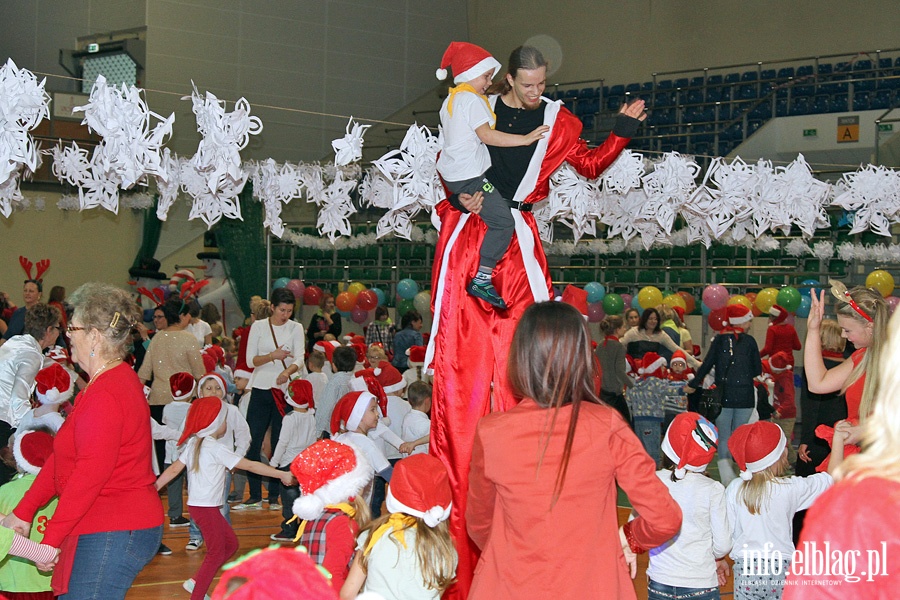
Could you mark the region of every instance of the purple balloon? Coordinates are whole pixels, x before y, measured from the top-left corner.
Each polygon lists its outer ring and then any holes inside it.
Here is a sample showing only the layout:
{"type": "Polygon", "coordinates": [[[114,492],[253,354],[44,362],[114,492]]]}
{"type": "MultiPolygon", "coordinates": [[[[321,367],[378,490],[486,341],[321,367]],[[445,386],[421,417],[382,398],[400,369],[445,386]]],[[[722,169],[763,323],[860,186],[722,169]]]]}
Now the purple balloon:
{"type": "Polygon", "coordinates": [[[287,283],[286,288],[293,293],[295,299],[302,299],[305,289],[305,285],[301,280],[297,279],[292,279],[287,283]]]}
{"type": "Polygon", "coordinates": [[[702,300],[705,305],[711,309],[714,310],[725,307],[729,297],[727,289],[720,285],[714,284],[706,287],[702,293],[702,300]]]}
{"type": "Polygon", "coordinates": [[[589,322],[594,323],[601,321],[606,316],[603,310],[602,306],[602,302],[598,302],[594,303],[588,304],[587,316],[589,322]]]}
{"type": "Polygon", "coordinates": [[[620,294],[621,298],[622,298],[623,304],[626,308],[631,307],[633,299],[632,295],[628,293],[623,293],[625,294],[620,294]]]}
{"type": "Polygon", "coordinates": [[[885,300],[888,305],[890,314],[893,314],[898,304],[900,304],[900,298],[893,296],[888,296],[885,300]]]}
{"type": "Polygon", "coordinates": [[[367,320],[369,312],[358,307],[355,307],[351,313],[351,317],[354,322],[358,324],[363,324],[367,320]]]}

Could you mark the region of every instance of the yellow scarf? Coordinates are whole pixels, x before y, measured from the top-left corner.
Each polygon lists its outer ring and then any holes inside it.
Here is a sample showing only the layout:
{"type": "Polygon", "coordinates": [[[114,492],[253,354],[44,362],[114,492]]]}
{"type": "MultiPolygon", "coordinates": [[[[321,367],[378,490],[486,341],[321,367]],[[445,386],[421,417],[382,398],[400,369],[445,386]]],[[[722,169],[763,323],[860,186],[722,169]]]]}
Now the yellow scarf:
{"type": "Polygon", "coordinates": [[[407,546],[405,540],[404,530],[408,528],[416,526],[416,520],[414,517],[400,513],[392,513],[387,521],[372,533],[364,551],[364,555],[368,555],[375,543],[386,533],[391,529],[395,537],[405,549],[407,546]]]}
{"type": "MultiPolygon", "coordinates": [[[[356,511],[354,507],[350,504],[345,502],[331,505],[326,505],[325,509],[336,509],[341,511],[351,518],[351,519],[355,517],[356,511]]],[[[308,522],[307,520],[303,520],[300,525],[297,533],[293,541],[298,542],[305,531],[305,527],[308,522]]],[[[287,523],[291,523],[299,519],[295,514],[287,523]]]]}
{"type": "Polygon", "coordinates": [[[463,83],[449,89],[449,94],[447,108],[449,116],[452,116],[452,107],[454,95],[460,92],[470,92],[475,94],[481,98],[486,104],[486,105],[496,123],[496,116],[487,97],[484,95],[477,92],[474,87],[467,83],[463,83]]]}

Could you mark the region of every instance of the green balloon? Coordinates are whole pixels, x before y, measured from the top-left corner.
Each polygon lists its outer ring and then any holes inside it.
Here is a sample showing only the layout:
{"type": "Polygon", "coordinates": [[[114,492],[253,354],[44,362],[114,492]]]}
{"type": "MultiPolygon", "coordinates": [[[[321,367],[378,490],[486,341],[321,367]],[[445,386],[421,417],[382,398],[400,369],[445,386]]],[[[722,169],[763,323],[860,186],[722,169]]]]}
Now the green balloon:
{"type": "Polygon", "coordinates": [[[800,306],[803,297],[795,287],[787,286],[780,289],[777,296],[776,303],[791,313],[795,312],[800,306]]]}
{"type": "Polygon", "coordinates": [[[621,313],[624,308],[624,302],[621,296],[615,293],[607,293],[602,300],[603,311],[608,315],[617,315],[621,313]]]}
{"type": "Polygon", "coordinates": [[[415,309],[414,300],[412,299],[402,299],[397,304],[397,309],[398,321],[405,313],[415,309]]]}

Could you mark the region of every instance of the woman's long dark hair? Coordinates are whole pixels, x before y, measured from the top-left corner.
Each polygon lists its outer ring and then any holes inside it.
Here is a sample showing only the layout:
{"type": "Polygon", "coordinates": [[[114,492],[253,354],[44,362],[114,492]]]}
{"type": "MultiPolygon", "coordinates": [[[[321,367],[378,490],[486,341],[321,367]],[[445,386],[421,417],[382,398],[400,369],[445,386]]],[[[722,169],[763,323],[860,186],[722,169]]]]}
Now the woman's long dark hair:
{"type": "MultiPolygon", "coordinates": [[[[519,46],[511,52],[507,65],[507,73],[511,75],[515,79],[520,69],[531,71],[543,67],[547,67],[548,63],[542,54],[537,48],[530,46],[519,46]]],[[[512,89],[505,76],[503,76],[494,84],[488,89],[488,94],[498,94],[503,95],[508,93],[512,89]]]]}
{"type": "Polygon", "coordinates": [[[555,410],[539,461],[540,467],[561,406],[572,405],[572,412],[553,494],[553,504],[559,499],[564,482],[582,402],[602,404],[595,392],[593,379],[594,369],[590,335],[585,320],[577,309],[563,302],[545,302],[534,304],[526,309],[515,331],[508,361],[508,378],[514,394],[519,397],[532,399],[542,407],[555,410]]]}

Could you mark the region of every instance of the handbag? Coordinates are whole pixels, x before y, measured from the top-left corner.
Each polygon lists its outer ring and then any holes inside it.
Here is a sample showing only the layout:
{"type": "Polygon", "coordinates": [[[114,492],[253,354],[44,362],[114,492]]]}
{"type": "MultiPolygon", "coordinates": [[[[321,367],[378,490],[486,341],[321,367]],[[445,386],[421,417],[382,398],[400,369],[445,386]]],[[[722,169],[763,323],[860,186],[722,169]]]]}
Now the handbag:
{"type": "Polygon", "coordinates": [[[711,389],[704,389],[698,407],[698,412],[708,420],[714,422],[721,413],[723,407],[725,390],[728,372],[734,362],[733,340],[729,334],[729,348],[731,360],[728,364],[728,367],[723,374],[722,381],[722,385],[718,385],[711,389]]]}

